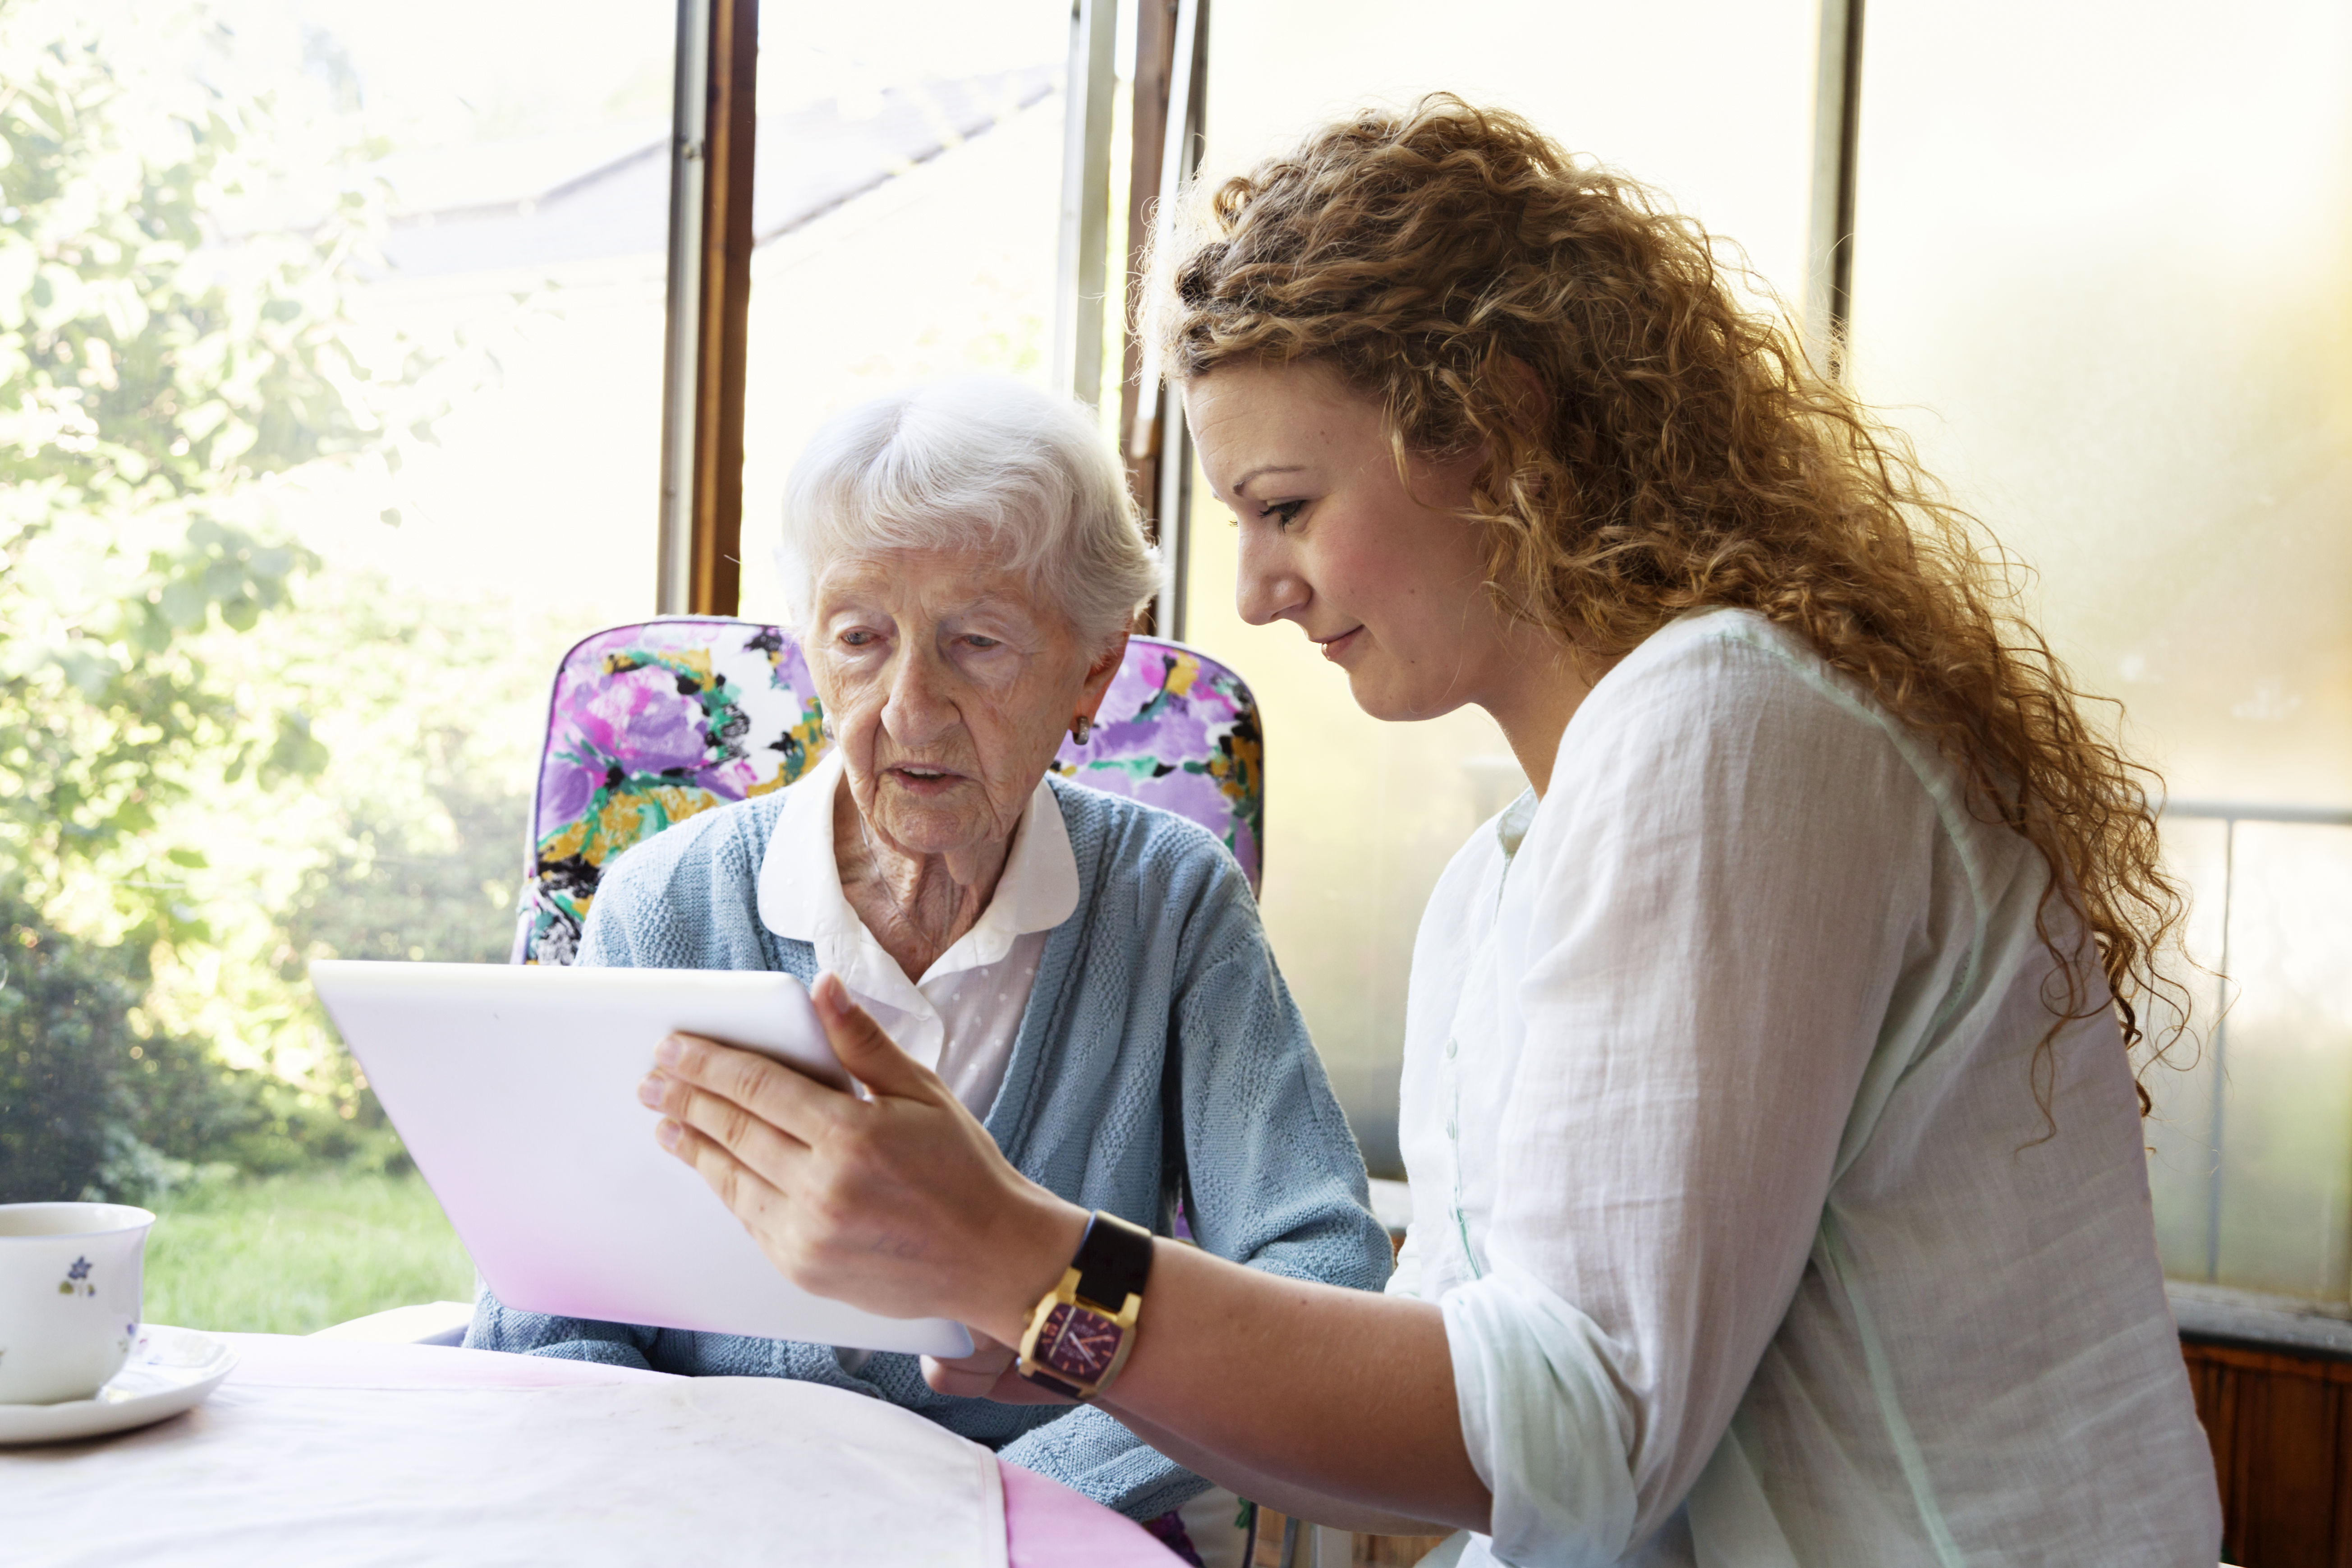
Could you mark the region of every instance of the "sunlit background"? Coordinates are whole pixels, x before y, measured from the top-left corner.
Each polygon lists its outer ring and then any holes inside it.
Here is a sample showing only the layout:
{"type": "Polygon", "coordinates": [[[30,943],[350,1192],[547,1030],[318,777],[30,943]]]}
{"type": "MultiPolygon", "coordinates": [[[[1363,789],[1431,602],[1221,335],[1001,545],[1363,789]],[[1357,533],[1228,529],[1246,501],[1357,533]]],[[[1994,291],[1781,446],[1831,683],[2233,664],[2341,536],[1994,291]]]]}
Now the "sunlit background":
{"type": "MultiPolygon", "coordinates": [[[[505,958],[548,675],[572,640],[653,613],[674,15],[662,4],[323,0],[0,0],[0,889],[13,941],[0,1019],[0,1199],[100,1190],[179,1206],[155,1239],[160,1321],[289,1329],[470,1288],[470,1272],[300,983],[311,956],[505,958]],[[345,1259],[299,1280],[219,1262],[296,1234],[345,1259]]],[[[2027,599],[2087,689],[2121,702],[2125,734],[2169,782],[2168,849],[2195,892],[2194,952],[2231,974],[2226,1031],[2204,975],[2199,1035],[2149,1074],[2158,1231],[2173,1275],[2344,1303],[2352,1279],[2352,828],[2306,820],[2352,805],[2352,14],[2315,0],[2204,7],[1872,0],[1864,68],[1850,374],[2032,574],[2027,599]]],[[[1055,298],[1068,6],[1045,0],[816,6],[762,6],[745,463],[743,615],[780,610],[767,554],[790,462],[817,422],[877,391],[967,369],[1046,378],[1055,298]]],[[[1757,309],[1794,310],[1806,295],[1820,11],[1803,0],[1652,4],[1255,0],[1213,12],[1204,140],[1212,178],[1349,106],[1443,88],[1521,110],[1580,152],[1634,174],[1739,247],[1757,309]]],[[[1475,711],[1410,727],[1373,724],[1295,631],[1238,623],[1228,521],[1196,483],[1185,637],[1244,673],[1264,703],[1268,780],[1265,911],[1275,945],[1374,1169],[1393,1173],[1405,973],[1421,904],[1446,858],[1522,784],[1496,728],[1475,711]]],[[[1128,95],[1120,91],[1112,204],[1125,210],[1128,95]]]]}

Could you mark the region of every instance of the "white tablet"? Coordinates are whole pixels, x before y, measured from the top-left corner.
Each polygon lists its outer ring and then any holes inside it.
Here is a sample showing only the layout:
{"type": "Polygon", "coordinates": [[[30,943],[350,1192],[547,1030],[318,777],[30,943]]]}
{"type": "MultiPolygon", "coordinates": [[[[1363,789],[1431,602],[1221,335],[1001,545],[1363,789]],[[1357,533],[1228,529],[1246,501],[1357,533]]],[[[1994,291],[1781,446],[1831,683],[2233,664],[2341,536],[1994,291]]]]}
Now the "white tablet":
{"type": "Polygon", "coordinates": [[[635,1099],[659,1039],[677,1029],[756,1049],[828,1081],[845,1083],[803,988],[793,975],[771,973],[320,961],[310,965],[313,985],[491,1290],[509,1307],[553,1315],[945,1356],[969,1354],[971,1340],[954,1321],[885,1318],[799,1290],[780,1273],[699,1175],[654,1142],[655,1116],[635,1099]]]}

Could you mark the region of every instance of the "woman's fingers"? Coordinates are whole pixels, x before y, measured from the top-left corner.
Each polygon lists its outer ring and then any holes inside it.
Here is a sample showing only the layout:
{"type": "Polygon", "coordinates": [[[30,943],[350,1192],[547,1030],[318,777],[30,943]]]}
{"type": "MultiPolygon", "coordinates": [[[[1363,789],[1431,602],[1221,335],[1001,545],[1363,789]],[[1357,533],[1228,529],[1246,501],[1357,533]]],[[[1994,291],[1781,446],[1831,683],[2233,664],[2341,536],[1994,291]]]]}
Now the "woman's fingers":
{"type": "Polygon", "coordinates": [[[673,1120],[666,1120],[657,1125],[656,1137],[670,1152],[695,1169],[724,1204],[758,1237],[762,1237],[785,1204],[782,1192],[711,1138],[693,1127],[673,1120]]]}
{"type": "Polygon", "coordinates": [[[854,1097],[836,1091],[765,1056],[693,1035],[679,1033],[665,1037],[655,1049],[655,1070],[640,1087],[640,1097],[647,1105],[677,1114],[659,1095],[658,1083],[667,1079],[730,1101],[806,1145],[823,1135],[834,1118],[856,1104],[854,1097]]]}
{"type": "Polygon", "coordinates": [[[986,1397],[1005,1371],[1014,1363],[1016,1352],[977,1331],[971,1331],[975,1348],[970,1355],[958,1358],[922,1357],[922,1369],[927,1383],[935,1392],[969,1397],[986,1397]]]}
{"type": "Polygon", "coordinates": [[[937,1362],[924,1357],[923,1371],[927,1384],[935,1392],[964,1397],[986,1398],[999,1403],[1024,1405],[1071,1405],[1076,1402],[1028,1382],[1012,1366],[993,1374],[965,1371],[957,1363],[937,1362]]]}
{"type": "Polygon", "coordinates": [[[967,1397],[981,1397],[1011,1404],[1068,1404],[1073,1402],[1030,1383],[1017,1374],[1017,1352],[972,1329],[975,1349],[970,1356],[949,1359],[923,1357],[922,1366],[926,1383],[936,1392],[967,1397]]]}
{"type": "Polygon", "coordinates": [[[842,1066],[874,1095],[938,1101],[947,1095],[944,1085],[937,1075],[908,1057],[873,1018],[850,997],[839,977],[829,973],[821,976],[810,993],[815,1010],[842,1066]]]}
{"type": "MultiPolygon", "coordinates": [[[[1085,1227],[1085,1213],[1034,1184],[1011,1165],[983,1126],[931,1070],[910,1059],[829,975],[814,989],[816,1009],[844,1068],[871,1093],[865,1100],[828,1088],[762,1056],[695,1036],[675,1035],[662,1041],[639,1097],[664,1115],[667,1141],[728,1202],[780,1270],[803,1288],[900,1318],[954,1314],[1018,1331],[1039,1293],[1061,1272],[1085,1227]]],[[[998,1372],[990,1397],[1034,1401],[1043,1394],[998,1372]]],[[[945,1374],[982,1383],[985,1371],[974,1366],[945,1374]]]]}
{"type": "Polygon", "coordinates": [[[797,1164],[807,1156],[808,1146],[732,1099],[698,1089],[688,1083],[656,1073],[646,1080],[646,1089],[659,1088],[657,1108],[673,1122],[681,1123],[720,1147],[758,1174],[766,1184],[782,1191],[793,1190],[797,1164]]]}

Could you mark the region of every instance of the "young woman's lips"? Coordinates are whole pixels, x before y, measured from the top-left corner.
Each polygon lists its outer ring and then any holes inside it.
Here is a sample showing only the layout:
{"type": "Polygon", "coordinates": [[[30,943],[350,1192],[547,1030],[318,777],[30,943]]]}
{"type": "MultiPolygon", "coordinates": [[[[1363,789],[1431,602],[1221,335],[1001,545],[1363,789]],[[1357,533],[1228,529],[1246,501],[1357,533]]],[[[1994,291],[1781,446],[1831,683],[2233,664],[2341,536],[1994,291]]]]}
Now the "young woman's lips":
{"type": "Polygon", "coordinates": [[[1335,662],[1339,661],[1347,652],[1358,646],[1363,627],[1360,626],[1349,632],[1318,644],[1323,657],[1335,662]]]}

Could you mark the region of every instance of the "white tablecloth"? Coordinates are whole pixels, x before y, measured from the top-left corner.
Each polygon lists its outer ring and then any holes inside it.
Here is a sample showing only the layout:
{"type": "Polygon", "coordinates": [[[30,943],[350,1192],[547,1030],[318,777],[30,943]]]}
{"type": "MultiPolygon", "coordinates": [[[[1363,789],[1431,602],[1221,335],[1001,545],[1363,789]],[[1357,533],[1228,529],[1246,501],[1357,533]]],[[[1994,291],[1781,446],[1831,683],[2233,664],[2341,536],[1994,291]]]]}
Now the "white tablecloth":
{"type": "MultiPolygon", "coordinates": [[[[452,1362],[446,1380],[410,1355],[387,1377],[341,1376],[338,1387],[231,1378],[199,1409],[142,1432],[46,1448],[0,1451],[0,1560],[12,1567],[262,1568],[276,1564],[362,1564],[761,1565],[922,1563],[950,1568],[1007,1568],[1004,1493],[994,1456],[912,1414],[854,1394],[777,1379],[634,1377],[571,1385],[480,1387],[452,1362]]],[[[478,1352],[435,1350],[417,1353],[470,1361],[478,1352]]]]}

